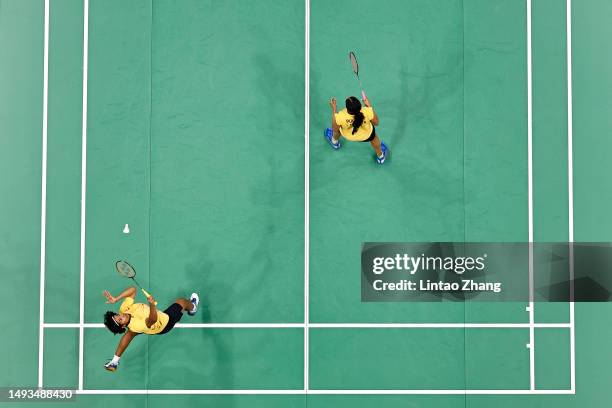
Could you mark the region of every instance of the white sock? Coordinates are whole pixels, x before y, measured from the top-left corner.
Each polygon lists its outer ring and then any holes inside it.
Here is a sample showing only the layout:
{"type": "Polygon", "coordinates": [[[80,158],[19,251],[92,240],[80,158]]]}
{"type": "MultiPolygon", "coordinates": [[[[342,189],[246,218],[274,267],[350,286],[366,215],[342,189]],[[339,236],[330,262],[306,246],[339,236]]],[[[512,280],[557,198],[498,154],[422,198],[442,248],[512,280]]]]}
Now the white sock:
{"type": "Polygon", "coordinates": [[[111,361],[111,363],[115,364],[119,363],[120,357],[116,355],[114,355],[111,361]]]}
{"type": "Polygon", "coordinates": [[[339,143],[339,139],[336,139],[332,137],[332,142],[335,146],[336,145],[339,143]]]}
{"type": "Polygon", "coordinates": [[[384,157],[384,153],[383,153],[379,156],[377,157],[381,159],[384,157]]]}

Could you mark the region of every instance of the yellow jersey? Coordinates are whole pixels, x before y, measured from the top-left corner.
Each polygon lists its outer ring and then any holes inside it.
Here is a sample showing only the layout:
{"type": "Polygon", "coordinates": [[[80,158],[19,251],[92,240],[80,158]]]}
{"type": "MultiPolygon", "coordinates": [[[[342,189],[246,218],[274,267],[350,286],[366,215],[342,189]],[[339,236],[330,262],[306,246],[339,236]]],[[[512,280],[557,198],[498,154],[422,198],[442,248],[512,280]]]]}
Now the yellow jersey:
{"type": "Polygon", "coordinates": [[[149,317],[150,309],[149,305],[140,303],[134,303],[134,299],[131,297],[126,297],[119,309],[121,313],[127,313],[131,315],[130,321],[127,327],[131,331],[135,333],[154,334],[160,333],[166,326],[169,320],[169,316],[165,313],[161,311],[157,310],[157,321],[149,328],[146,324],[146,319],[149,317]]]}
{"type": "Polygon", "coordinates": [[[335,114],[336,123],[339,127],[340,132],[342,136],[351,141],[363,141],[368,139],[372,135],[373,127],[371,121],[374,117],[374,110],[370,107],[362,107],[361,111],[364,116],[364,120],[362,124],[353,135],[353,127],[354,115],[349,114],[346,109],[343,109],[339,112],[335,114]]]}

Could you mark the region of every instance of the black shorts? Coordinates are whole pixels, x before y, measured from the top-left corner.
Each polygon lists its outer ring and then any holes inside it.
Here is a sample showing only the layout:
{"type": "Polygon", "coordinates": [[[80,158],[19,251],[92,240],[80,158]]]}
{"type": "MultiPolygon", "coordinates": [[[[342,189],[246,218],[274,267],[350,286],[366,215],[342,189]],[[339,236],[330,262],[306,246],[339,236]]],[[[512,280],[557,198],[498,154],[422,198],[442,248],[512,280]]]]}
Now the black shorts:
{"type": "Polygon", "coordinates": [[[361,141],[362,142],[371,142],[376,136],[375,128],[372,124],[372,130],[371,134],[368,139],[361,141]]]}
{"type": "Polygon", "coordinates": [[[169,321],[163,330],[159,334],[164,334],[170,331],[174,326],[177,322],[181,320],[183,314],[182,311],[183,310],[181,305],[177,303],[173,303],[173,304],[163,311],[169,316],[169,321]]]}

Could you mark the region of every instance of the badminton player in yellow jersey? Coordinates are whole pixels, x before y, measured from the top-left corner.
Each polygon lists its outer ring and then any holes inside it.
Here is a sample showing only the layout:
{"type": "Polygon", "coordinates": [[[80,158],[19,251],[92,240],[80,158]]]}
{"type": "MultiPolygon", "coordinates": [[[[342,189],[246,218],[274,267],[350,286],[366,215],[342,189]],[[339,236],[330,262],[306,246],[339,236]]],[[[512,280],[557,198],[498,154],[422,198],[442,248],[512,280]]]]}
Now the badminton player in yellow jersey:
{"type": "Polygon", "coordinates": [[[108,303],[113,304],[123,299],[118,312],[107,311],[104,316],[104,324],[114,334],[124,333],[119,343],[113,358],[103,366],[106,370],[115,371],[118,367],[120,357],[135,336],[142,333],[152,335],[164,334],[170,331],[182,317],[183,311],[187,311],[190,316],[195,315],[199,301],[199,296],[193,292],[189,299],[180,298],[162,312],[157,310],[155,299],[150,296],[147,304],[133,302],[137,292],[136,287],[129,287],[116,297],[112,296],[109,291],[103,291],[108,303]]]}
{"type": "Polygon", "coordinates": [[[330,103],[332,111],[332,127],[325,130],[325,135],[332,148],[336,149],[340,148],[340,135],[349,141],[360,142],[370,142],[376,154],[376,160],[379,164],[383,164],[387,156],[388,147],[380,140],[377,134],[375,128],[379,123],[379,118],[366,97],[364,100],[364,108],[356,97],[352,96],[345,101],[346,108],[337,113],[337,103],[335,98],[331,98],[330,103]]]}

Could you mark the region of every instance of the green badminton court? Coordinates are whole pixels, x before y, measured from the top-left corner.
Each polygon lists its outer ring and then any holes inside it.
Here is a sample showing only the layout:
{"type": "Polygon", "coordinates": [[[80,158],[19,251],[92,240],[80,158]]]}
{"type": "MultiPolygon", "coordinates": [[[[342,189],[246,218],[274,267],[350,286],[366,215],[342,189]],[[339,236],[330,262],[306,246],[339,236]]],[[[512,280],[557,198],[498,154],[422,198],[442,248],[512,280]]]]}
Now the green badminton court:
{"type": "Polygon", "coordinates": [[[612,4],[605,0],[336,0],[225,0],[0,0],[0,254],[3,366],[0,387],[56,387],[76,390],[76,400],[64,406],[101,406],[162,407],[171,404],[218,407],[501,407],[601,407],[610,399],[612,311],[608,303],[562,303],[360,302],[360,253],[362,242],[611,242],[612,217],[610,213],[612,58],[609,52],[612,4]],[[120,341],[102,326],[105,288],[116,294],[131,283],[113,271],[116,259],[127,259],[136,267],[139,282],[153,294],[163,309],[177,297],[200,293],[200,309],[166,336],[138,336],[126,351],[116,373],[102,369],[120,341]],[[359,57],[362,83],[381,120],[377,131],[392,153],[383,167],[375,164],[369,144],[346,143],[337,152],[329,148],[322,134],[331,121],[328,100],[360,93],[346,54],[352,49],[359,57]]]}

